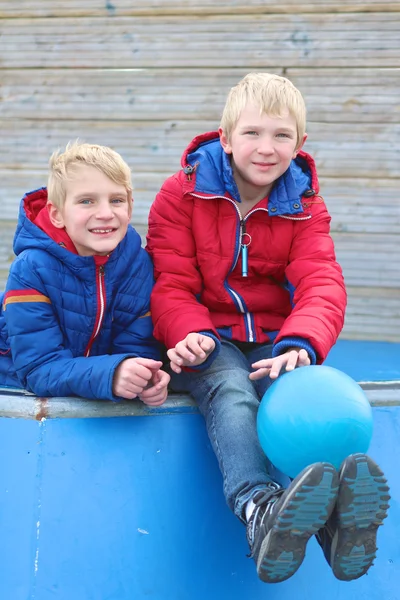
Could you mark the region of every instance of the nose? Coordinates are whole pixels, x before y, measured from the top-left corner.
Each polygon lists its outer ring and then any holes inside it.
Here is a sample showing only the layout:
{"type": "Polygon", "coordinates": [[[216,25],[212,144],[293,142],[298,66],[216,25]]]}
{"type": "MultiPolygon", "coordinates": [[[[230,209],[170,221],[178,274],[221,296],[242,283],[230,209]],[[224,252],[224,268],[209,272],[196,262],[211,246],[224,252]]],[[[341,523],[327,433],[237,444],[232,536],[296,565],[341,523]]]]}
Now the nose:
{"type": "Polygon", "coordinates": [[[104,201],[100,201],[97,206],[96,215],[97,218],[104,220],[108,220],[113,218],[113,214],[112,207],[107,199],[104,201]]]}
{"type": "Polygon", "coordinates": [[[274,149],[273,145],[272,140],[269,136],[267,137],[262,135],[259,139],[259,143],[257,148],[257,152],[260,154],[265,155],[270,155],[274,153],[274,149]]]}

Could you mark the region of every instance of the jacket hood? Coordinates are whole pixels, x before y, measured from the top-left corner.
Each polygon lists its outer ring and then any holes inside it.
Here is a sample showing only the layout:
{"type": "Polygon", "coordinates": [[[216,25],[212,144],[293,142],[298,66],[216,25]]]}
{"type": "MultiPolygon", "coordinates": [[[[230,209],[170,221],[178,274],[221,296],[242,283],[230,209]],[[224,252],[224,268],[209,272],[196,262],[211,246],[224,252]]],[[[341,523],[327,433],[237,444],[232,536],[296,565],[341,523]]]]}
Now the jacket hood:
{"type": "MultiPolygon", "coordinates": [[[[100,265],[110,262],[119,261],[119,269],[128,268],[129,264],[140,251],[141,243],[139,235],[129,226],[127,234],[109,256],[80,256],[65,229],[56,228],[51,222],[47,208],[47,188],[41,188],[27,193],[22,199],[20,204],[17,228],[14,236],[13,249],[16,256],[29,249],[41,249],[69,266],[76,274],[80,273],[82,277],[86,277],[86,272],[92,274],[93,263],[100,265]],[[131,238],[128,243],[127,237],[131,238]]],[[[117,271],[121,276],[121,270],[117,271]]]]}
{"type": "MultiPolygon", "coordinates": [[[[219,140],[219,132],[208,132],[194,138],[183,154],[181,163],[185,173],[190,174],[195,172],[194,192],[214,196],[223,196],[227,192],[236,200],[240,202],[240,195],[233,174],[229,157],[224,151],[219,140]]],[[[300,151],[287,170],[276,182],[270,193],[268,200],[268,206],[271,216],[286,214],[297,214],[303,212],[301,201],[304,194],[311,196],[319,193],[319,185],[314,160],[307,152],[300,151]]]]}
{"type": "MultiPolygon", "coordinates": [[[[57,228],[51,223],[47,207],[47,199],[48,197],[46,188],[41,188],[26,194],[22,199],[20,209],[20,219],[24,217],[43,232],[60,247],[65,248],[74,254],[78,254],[74,245],[67,232],[63,229],[57,228]]],[[[22,245],[26,244],[25,236],[22,236],[22,245]]],[[[14,247],[17,242],[17,236],[14,237],[14,247]]],[[[38,242],[41,246],[41,236],[39,236],[38,242]]],[[[47,247],[50,241],[47,238],[47,247]]],[[[13,251],[16,251],[15,246],[13,251]]]]}

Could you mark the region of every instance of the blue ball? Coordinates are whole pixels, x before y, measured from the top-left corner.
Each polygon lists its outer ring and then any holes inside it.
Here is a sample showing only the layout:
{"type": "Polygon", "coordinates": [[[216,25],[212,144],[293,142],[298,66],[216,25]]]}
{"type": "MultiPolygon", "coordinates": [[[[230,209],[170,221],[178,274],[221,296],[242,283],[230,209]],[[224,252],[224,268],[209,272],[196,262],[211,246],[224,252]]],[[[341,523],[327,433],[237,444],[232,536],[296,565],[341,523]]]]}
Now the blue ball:
{"type": "Polygon", "coordinates": [[[305,467],[315,462],[324,461],[332,463],[337,469],[348,455],[359,452],[363,453],[367,451],[372,437],[373,429],[372,409],[362,389],[352,378],[340,371],[331,367],[314,365],[295,369],[280,376],[265,393],[261,401],[257,417],[257,429],[260,443],[267,457],[276,468],[290,477],[294,477],[305,467]]]}

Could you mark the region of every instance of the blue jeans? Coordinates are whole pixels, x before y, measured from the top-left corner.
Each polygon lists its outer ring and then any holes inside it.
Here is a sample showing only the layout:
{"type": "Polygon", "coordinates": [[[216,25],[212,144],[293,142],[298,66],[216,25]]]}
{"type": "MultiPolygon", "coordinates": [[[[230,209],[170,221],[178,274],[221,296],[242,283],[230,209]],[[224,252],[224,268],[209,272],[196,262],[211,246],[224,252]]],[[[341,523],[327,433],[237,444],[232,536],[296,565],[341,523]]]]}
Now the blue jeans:
{"type": "Polygon", "coordinates": [[[228,505],[238,518],[245,522],[243,511],[246,503],[257,489],[263,489],[268,482],[274,481],[269,473],[271,465],[264,454],[259,442],[256,429],[256,420],[260,399],[272,382],[268,376],[254,382],[249,379],[249,373],[253,371],[250,364],[261,359],[270,358],[272,354],[272,345],[257,345],[249,350],[243,351],[228,341],[222,341],[220,353],[207,370],[193,372],[171,373],[171,388],[175,391],[189,392],[195,400],[205,420],[210,440],[218,460],[223,479],[224,492],[228,505]]]}

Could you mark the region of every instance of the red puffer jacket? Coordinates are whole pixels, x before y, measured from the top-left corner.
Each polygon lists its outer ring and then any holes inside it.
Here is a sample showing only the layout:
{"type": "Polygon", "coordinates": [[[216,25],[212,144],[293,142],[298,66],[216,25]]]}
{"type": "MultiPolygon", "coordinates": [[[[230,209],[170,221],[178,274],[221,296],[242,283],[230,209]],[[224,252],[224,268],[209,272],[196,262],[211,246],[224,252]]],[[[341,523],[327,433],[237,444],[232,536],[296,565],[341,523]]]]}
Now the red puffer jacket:
{"type": "Polygon", "coordinates": [[[293,346],[305,347],[309,352],[313,362],[322,362],[339,335],[343,325],[346,296],[341,269],[335,260],[334,245],[329,233],[330,217],[321,196],[313,159],[306,152],[300,152],[287,171],[276,183],[269,197],[262,200],[245,216],[233,199],[239,199],[228,157],[223,151],[216,132],[195,138],[184,154],[182,160],[183,170],[166,180],[150,210],[147,248],[154,261],[156,281],[151,302],[155,337],[170,348],[191,332],[210,332],[217,338],[256,342],[274,342],[274,356],[293,346]],[[242,275],[243,264],[240,240],[246,243],[251,240],[248,250],[248,277],[242,275]]]}

